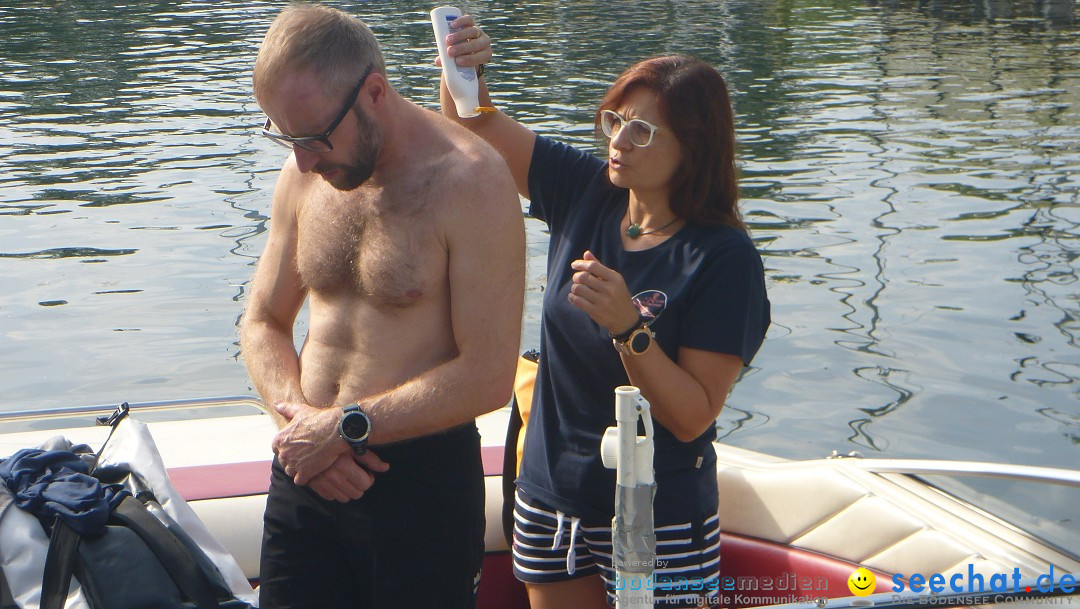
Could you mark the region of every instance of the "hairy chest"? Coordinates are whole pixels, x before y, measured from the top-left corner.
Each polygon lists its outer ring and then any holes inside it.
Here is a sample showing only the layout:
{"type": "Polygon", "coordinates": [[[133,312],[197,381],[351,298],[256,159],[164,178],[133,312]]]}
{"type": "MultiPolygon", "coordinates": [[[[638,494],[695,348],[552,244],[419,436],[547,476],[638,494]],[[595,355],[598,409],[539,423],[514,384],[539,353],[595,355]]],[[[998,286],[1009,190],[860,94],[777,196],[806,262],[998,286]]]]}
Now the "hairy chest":
{"type": "Polygon", "coordinates": [[[341,295],[361,298],[376,306],[405,307],[418,303],[434,295],[446,281],[446,253],[436,229],[436,222],[424,208],[394,213],[375,213],[367,200],[327,198],[304,205],[298,217],[297,256],[298,271],[304,283],[311,291],[328,295],[341,295]]]}

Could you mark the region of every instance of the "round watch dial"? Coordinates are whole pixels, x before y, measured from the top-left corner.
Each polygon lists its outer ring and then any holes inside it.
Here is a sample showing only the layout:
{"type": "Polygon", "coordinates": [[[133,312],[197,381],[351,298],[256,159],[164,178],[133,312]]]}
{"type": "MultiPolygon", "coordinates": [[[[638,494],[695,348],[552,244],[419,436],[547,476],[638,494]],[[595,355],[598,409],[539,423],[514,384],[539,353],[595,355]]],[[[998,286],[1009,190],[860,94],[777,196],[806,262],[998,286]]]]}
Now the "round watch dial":
{"type": "Polygon", "coordinates": [[[363,413],[357,412],[351,412],[346,414],[342,421],[341,428],[342,433],[348,440],[355,441],[363,440],[367,436],[369,429],[369,423],[367,418],[363,413]]]}
{"type": "Polygon", "coordinates": [[[648,348],[652,341],[651,333],[647,328],[636,332],[630,337],[629,344],[630,349],[633,353],[638,354],[644,353],[648,348]]]}

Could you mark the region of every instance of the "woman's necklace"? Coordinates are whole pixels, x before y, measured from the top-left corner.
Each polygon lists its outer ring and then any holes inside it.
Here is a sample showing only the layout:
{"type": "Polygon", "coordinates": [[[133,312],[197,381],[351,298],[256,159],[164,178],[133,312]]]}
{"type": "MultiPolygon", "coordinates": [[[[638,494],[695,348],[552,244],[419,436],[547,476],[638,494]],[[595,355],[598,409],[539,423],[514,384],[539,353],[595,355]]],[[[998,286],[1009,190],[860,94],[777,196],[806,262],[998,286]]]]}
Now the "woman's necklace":
{"type": "Polygon", "coordinates": [[[658,232],[670,226],[680,219],[677,215],[676,217],[666,224],[658,228],[649,230],[643,231],[640,224],[633,222],[631,217],[630,220],[630,224],[625,231],[626,235],[632,239],[635,239],[641,236],[658,232]]]}

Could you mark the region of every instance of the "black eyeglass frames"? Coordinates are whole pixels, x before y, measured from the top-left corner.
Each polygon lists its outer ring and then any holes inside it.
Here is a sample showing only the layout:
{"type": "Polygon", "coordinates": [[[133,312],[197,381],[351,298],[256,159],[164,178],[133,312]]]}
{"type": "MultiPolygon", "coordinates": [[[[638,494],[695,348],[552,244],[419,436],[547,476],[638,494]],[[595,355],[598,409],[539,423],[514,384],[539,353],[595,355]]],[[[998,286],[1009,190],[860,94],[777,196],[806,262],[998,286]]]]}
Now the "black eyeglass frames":
{"type": "Polygon", "coordinates": [[[290,136],[281,133],[275,129],[268,116],[262,128],[262,134],[278,144],[290,149],[294,146],[313,152],[322,153],[331,151],[333,147],[329,138],[338,125],[342,122],[355,103],[361,89],[372,69],[370,65],[363,73],[356,85],[349,95],[345,104],[337,116],[322,135],[290,136]]]}

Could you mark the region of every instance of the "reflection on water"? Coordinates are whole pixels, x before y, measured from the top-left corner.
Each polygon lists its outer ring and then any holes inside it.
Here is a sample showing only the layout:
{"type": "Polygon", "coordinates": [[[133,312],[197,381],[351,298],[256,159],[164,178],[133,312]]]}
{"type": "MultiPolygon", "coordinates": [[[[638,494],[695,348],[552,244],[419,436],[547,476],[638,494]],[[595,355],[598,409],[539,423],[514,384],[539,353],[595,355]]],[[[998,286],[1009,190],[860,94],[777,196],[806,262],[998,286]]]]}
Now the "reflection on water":
{"type": "MultiPolygon", "coordinates": [[[[1077,181],[1066,168],[1077,165],[1077,60],[1074,33],[1059,22],[985,23],[969,19],[926,19],[945,11],[912,3],[890,3],[891,12],[809,10],[783,23],[785,53],[769,53],[771,65],[753,80],[768,99],[747,123],[746,204],[759,237],[765,237],[779,324],[791,334],[769,344],[769,354],[783,346],[784,371],[755,375],[748,384],[761,384],[759,396],[772,403],[816,401],[826,409],[848,404],[848,441],[872,450],[918,454],[943,437],[959,438],[981,458],[1001,458],[1001,439],[1018,460],[1042,452],[1050,428],[1064,440],[1066,463],[1075,463],[1076,417],[1040,422],[1036,433],[1019,434],[1007,422],[1015,412],[1049,404],[1076,413],[1074,261],[1077,181]],[[804,331],[808,318],[830,310],[820,333],[804,331]],[[826,395],[806,395],[807,382],[820,379],[826,395]],[[1056,396],[1046,391],[1047,371],[1061,382],[1056,396]],[[844,383],[835,383],[837,369],[848,371],[844,383]]],[[[790,437],[771,434],[781,411],[777,409],[748,437],[743,430],[755,424],[756,406],[725,427],[764,448],[781,451],[790,437]]],[[[807,413],[800,427],[810,444],[823,434],[837,434],[835,421],[807,413]]],[[[740,111],[755,92],[740,97],[740,111]]]]}
{"type": "MultiPolygon", "coordinates": [[[[590,117],[606,86],[629,62],[657,53],[688,52],[712,62],[727,75],[737,105],[745,214],[765,260],[776,322],[761,353],[738,384],[720,421],[724,441],[787,456],[821,456],[833,450],[1076,466],[1080,439],[1077,267],[1080,177],[1080,41],[1073,0],[727,0],[642,5],[614,16],[609,2],[470,3],[497,43],[489,81],[499,105],[540,132],[597,150],[590,117]]],[[[250,95],[250,70],[263,30],[284,2],[142,2],[123,5],[78,0],[22,6],[0,1],[0,250],[0,333],[0,409],[251,393],[234,335],[255,258],[261,249],[281,150],[256,136],[260,114],[250,95]]],[[[426,2],[336,3],[363,14],[385,46],[393,81],[408,97],[434,107],[436,79],[426,2]]],[[[529,221],[529,294],[523,347],[536,346],[545,249],[543,226],[529,221]]]]}
{"type": "Polygon", "coordinates": [[[888,0],[872,4],[891,9],[917,5],[919,12],[926,15],[956,21],[985,21],[1031,19],[1030,25],[1040,28],[1050,25],[1071,25],[1076,21],[1075,0],[981,0],[968,2],[951,0],[923,0],[916,3],[905,0],[888,0]]]}
{"type": "Polygon", "coordinates": [[[277,160],[268,155],[247,127],[258,119],[248,88],[252,51],[260,40],[259,27],[277,9],[245,2],[186,3],[142,2],[124,5],[76,0],[72,2],[0,3],[0,52],[5,68],[0,77],[0,263],[6,289],[0,300],[0,321],[5,347],[0,358],[3,408],[11,409],[251,392],[236,354],[234,322],[239,314],[238,295],[259,247],[240,240],[262,230],[264,203],[277,160]]]}

